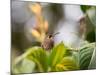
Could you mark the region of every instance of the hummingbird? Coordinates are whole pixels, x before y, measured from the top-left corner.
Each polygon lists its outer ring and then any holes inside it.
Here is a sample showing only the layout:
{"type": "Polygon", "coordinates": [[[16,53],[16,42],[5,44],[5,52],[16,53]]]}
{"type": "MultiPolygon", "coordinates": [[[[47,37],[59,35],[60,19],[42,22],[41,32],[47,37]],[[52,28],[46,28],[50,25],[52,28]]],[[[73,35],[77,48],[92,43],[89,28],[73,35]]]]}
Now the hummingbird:
{"type": "Polygon", "coordinates": [[[53,48],[54,44],[54,36],[60,33],[58,32],[54,34],[49,34],[45,37],[43,43],[42,41],[41,47],[46,50],[51,50],[53,48]]]}

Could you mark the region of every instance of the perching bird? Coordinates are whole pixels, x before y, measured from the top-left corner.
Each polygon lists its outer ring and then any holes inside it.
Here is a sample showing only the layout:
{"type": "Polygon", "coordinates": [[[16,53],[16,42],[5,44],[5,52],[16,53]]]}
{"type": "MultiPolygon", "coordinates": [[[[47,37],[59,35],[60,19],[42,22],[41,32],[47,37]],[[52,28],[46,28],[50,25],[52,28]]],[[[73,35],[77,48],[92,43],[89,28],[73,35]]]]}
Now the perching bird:
{"type": "Polygon", "coordinates": [[[54,44],[54,37],[56,34],[60,34],[58,33],[60,32],[53,34],[48,34],[45,38],[41,45],[42,48],[46,50],[49,50],[53,48],[54,44]]]}

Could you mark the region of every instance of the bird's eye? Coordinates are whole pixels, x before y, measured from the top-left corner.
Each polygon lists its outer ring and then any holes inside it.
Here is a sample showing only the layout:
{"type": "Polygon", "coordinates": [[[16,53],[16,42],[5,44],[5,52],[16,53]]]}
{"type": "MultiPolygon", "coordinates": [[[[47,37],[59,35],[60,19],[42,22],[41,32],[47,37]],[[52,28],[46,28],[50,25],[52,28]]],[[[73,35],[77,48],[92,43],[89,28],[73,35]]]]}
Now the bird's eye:
{"type": "Polygon", "coordinates": [[[53,36],[51,35],[47,36],[50,38],[53,36]]]}

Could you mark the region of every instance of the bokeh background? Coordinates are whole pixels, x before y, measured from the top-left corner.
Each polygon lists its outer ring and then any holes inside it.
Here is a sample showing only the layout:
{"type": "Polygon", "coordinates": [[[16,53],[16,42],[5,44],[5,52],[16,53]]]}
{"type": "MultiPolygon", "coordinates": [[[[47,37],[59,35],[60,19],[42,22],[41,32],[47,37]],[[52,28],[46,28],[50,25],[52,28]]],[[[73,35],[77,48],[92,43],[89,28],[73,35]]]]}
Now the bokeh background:
{"type": "MultiPolygon", "coordinates": [[[[57,44],[63,41],[65,45],[68,45],[72,47],[73,48],[79,48],[82,43],[82,41],[87,40],[85,41],[92,42],[96,42],[96,6],[83,5],[65,4],[47,3],[38,3],[41,5],[42,11],[42,18],[46,20],[48,24],[47,25],[47,29],[45,33],[47,34],[49,33],[53,33],[60,32],[60,34],[56,35],[54,38],[54,43],[57,44]]],[[[40,46],[41,42],[36,40],[36,38],[32,32],[36,26],[37,25],[36,16],[30,8],[30,5],[34,4],[37,2],[24,1],[12,0],[11,3],[11,51],[12,61],[17,57],[25,52],[27,48],[29,48],[33,46],[40,46]]],[[[39,7],[35,8],[38,9],[38,8],[39,7]]],[[[40,36],[39,38],[41,38],[40,36]]]]}

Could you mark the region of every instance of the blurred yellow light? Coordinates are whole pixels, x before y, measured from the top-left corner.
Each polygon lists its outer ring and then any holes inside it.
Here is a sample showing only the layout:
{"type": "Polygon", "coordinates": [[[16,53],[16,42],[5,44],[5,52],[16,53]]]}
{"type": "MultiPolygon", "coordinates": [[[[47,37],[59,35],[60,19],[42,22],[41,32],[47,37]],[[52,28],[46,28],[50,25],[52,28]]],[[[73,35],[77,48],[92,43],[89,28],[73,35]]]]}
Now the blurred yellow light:
{"type": "Polygon", "coordinates": [[[40,38],[40,34],[37,30],[33,29],[32,31],[32,35],[36,38],[40,38]]]}
{"type": "Polygon", "coordinates": [[[33,4],[29,6],[32,12],[36,14],[36,15],[40,15],[41,13],[41,9],[42,11],[41,5],[38,3],[34,3],[36,4],[33,4]]]}

